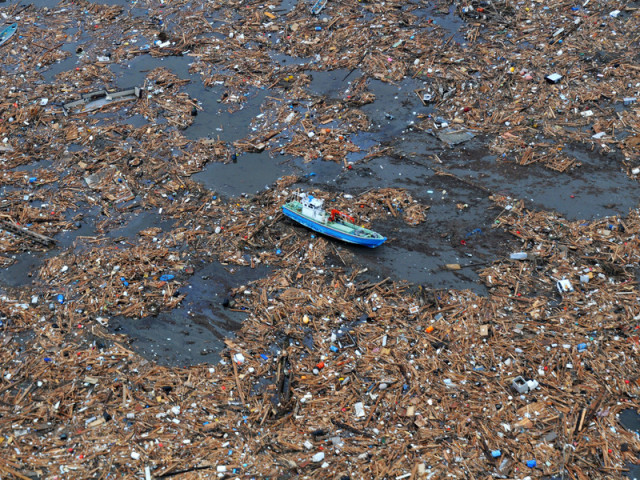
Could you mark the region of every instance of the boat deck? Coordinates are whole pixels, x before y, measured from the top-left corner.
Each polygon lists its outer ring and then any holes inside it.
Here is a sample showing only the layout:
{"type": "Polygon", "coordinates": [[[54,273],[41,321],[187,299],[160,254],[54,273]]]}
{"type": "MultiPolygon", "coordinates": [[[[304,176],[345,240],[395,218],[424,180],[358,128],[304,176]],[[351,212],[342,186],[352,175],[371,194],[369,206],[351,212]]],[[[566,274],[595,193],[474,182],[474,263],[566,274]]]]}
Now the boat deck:
{"type": "Polygon", "coordinates": [[[361,244],[369,246],[376,246],[386,241],[386,238],[378,233],[363,227],[338,219],[331,221],[320,222],[302,213],[303,208],[301,203],[297,201],[293,201],[283,205],[283,213],[293,219],[312,229],[336,238],[352,243],[361,244]]]}

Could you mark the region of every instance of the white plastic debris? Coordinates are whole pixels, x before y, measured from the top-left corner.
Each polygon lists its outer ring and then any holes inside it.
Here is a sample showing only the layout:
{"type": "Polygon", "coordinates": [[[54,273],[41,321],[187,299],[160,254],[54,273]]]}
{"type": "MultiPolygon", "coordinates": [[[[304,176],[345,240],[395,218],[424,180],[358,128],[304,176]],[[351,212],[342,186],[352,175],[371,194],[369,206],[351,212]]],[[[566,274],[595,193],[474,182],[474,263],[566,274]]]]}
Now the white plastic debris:
{"type": "Polygon", "coordinates": [[[566,293],[573,292],[574,290],[572,285],[570,281],[566,279],[561,280],[557,282],[557,287],[560,293],[566,293]]]}
{"type": "Polygon", "coordinates": [[[319,452],[314,455],[313,454],[312,460],[313,462],[318,463],[322,462],[324,460],[325,456],[324,452],[319,452]]]}
{"type": "Polygon", "coordinates": [[[365,415],[364,406],[362,402],[358,402],[354,405],[356,417],[364,417],[365,415]]]}
{"type": "Polygon", "coordinates": [[[553,74],[548,75],[544,78],[546,78],[548,82],[553,83],[558,83],[563,77],[563,76],[557,73],[553,73],[553,74]]]}
{"type": "Polygon", "coordinates": [[[518,392],[519,393],[527,393],[529,390],[526,380],[521,376],[519,376],[512,380],[512,388],[518,392]]]}

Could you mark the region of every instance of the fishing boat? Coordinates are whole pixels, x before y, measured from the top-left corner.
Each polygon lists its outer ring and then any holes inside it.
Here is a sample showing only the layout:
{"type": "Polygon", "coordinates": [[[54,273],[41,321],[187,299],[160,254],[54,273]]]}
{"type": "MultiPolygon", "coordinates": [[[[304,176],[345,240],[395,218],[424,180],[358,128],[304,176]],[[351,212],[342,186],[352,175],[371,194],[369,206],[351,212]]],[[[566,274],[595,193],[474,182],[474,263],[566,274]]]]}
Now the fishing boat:
{"type": "Polygon", "coordinates": [[[328,0],[317,0],[311,8],[310,10],[313,15],[317,15],[323,10],[326,5],[328,0]]]}
{"type": "Polygon", "coordinates": [[[303,194],[299,201],[291,201],[281,206],[284,215],[301,224],[315,231],[334,238],[350,243],[374,248],[386,241],[386,237],[366,228],[356,225],[354,218],[333,208],[329,214],[323,207],[324,201],[309,195],[303,194]]]}
{"type": "Polygon", "coordinates": [[[16,24],[18,23],[14,23],[6,27],[1,31],[0,32],[0,45],[4,44],[6,42],[14,35],[17,30],[18,25],[16,24]]]}

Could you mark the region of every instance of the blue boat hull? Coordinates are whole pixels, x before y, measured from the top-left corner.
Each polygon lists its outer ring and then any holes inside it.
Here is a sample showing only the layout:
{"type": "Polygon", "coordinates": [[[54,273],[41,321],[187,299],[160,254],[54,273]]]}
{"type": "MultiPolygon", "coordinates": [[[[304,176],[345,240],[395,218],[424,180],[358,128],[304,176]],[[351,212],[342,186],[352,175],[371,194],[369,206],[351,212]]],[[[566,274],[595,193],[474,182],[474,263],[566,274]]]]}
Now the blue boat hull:
{"type": "Polygon", "coordinates": [[[313,221],[298,214],[285,206],[282,207],[283,214],[295,221],[317,232],[346,242],[358,245],[365,246],[372,248],[379,246],[386,241],[386,237],[374,238],[364,238],[344,233],[313,221]]]}
{"type": "Polygon", "coordinates": [[[14,23],[3,29],[0,33],[0,45],[4,44],[6,42],[14,35],[17,30],[18,24],[14,23]]]}

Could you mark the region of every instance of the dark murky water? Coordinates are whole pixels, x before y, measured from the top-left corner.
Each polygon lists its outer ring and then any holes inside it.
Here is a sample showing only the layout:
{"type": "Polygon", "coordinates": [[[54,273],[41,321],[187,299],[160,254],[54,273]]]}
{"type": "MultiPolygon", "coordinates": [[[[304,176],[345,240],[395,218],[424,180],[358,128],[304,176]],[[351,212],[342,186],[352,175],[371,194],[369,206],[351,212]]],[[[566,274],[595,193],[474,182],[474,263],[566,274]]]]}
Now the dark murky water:
{"type": "Polygon", "coordinates": [[[621,411],[618,417],[619,422],[628,430],[633,431],[640,435],[640,414],[638,411],[631,409],[626,409],[621,411]]]}
{"type": "Polygon", "coordinates": [[[157,316],[138,319],[118,317],[111,320],[109,327],[115,333],[126,334],[132,338],[131,348],[147,358],[152,359],[161,365],[186,365],[204,363],[213,363],[219,360],[219,353],[224,347],[224,339],[232,332],[238,329],[245,316],[243,312],[226,309],[221,305],[231,289],[270,274],[270,269],[266,267],[257,268],[224,266],[218,263],[209,263],[196,268],[195,274],[188,280],[190,284],[178,292],[187,294],[186,298],[179,307],[169,312],[161,312],[157,316]]]}
{"type": "Polygon", "coordinates": [[[203,171],[191,177],[195,180],[201,182],[211,190],[227,196],[237,196],[243,193],[252,194],[266,189],[278,178],[291,173],[291,166],[282,162],[280,157],[270,157],[267,152],[240,155],[235,163],[209,163],[203,171]]]}
{"type": "MultiPolygon", "coordinates": [[[[635,432],[638,435],[640,435],[640,414],[638,411],[631,409],[626,409],[621,411],[618,417],[619,422],[628,430],[635,432]]],[[[629,470],[629,472],[625,472],[626,477],[636,480],[640,478],[640,464],[632,464],[628,463],[626,466],[629,470]]]]}

